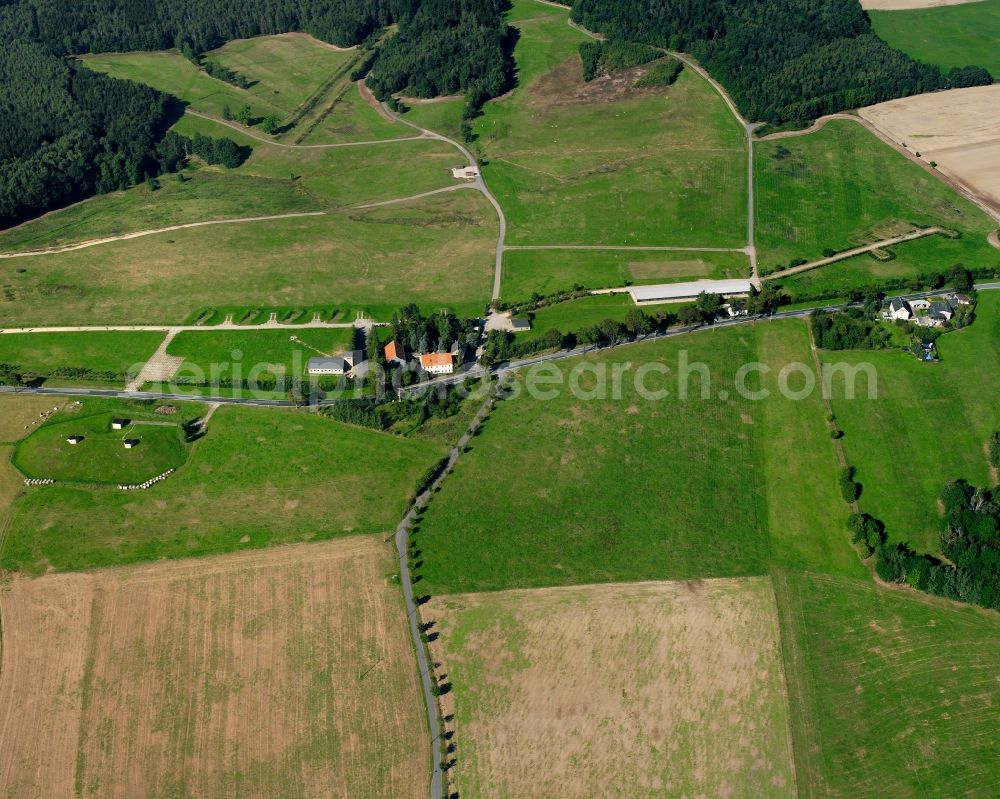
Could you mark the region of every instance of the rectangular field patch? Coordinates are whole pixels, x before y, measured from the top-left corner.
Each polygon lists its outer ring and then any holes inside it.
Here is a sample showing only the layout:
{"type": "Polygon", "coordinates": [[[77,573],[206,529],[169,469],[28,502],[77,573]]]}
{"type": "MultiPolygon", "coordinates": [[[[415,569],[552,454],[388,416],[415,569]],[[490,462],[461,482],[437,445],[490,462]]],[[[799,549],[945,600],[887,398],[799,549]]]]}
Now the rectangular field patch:
{"type": "Polygon", "coordinates": [[[630,799],[673,796],[792,797],[796,794],[785,687],[774,596],[767,577],[572,587],[444,596],[431,601],[424,619],[433,620],[440,637],[431,645],[451,687],[442,696],[444,714],[454,713],[455,766],[452,772],[458,794],[483,799],[550,797],[581,799],[619,793],[625,785],[630,799]]]}
{"type": "Polygon", "coordinates": [[[128,799],[135,797],[280,797],[284,799],[425,797],[429,746],[400,591],[387,577],[393,570],[392,550],[377,537],[359,537],[332,542],[94,572],[13,580],[0,593],[4,639],[0,695],[0,795],[27,799],[61,797],[128,799]]]}
{"type": "Polygon", "coordinates": [[[690,260],[666,261],[633,261],[629,263],[629,270],[635,279],[640,280],[663,278],[690,277],[706,277],[710,274],[708,265],[702,259],[688,259],[690,260]]]}

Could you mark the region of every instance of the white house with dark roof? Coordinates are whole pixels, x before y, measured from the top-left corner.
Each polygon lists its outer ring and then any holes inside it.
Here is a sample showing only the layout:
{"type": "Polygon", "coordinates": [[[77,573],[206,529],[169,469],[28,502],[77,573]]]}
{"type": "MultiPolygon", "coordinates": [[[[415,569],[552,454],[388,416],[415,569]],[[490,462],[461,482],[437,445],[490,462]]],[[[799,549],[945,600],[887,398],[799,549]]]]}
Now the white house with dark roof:
{"type": "Polygon", "coordinates": [[[889,319],[906,321],[912,319],[914,315],[912,308],[906,300],[901,298],[893,298],[889,303],[889,307],[886,316],[889,319]]]}

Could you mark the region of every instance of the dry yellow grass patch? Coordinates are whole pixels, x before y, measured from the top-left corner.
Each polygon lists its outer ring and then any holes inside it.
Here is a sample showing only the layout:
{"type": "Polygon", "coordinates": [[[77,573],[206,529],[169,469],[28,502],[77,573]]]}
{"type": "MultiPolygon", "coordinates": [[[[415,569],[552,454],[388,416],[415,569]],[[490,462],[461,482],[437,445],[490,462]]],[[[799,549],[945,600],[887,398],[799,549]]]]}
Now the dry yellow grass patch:
{"type": "Polygon", "coordinates": [[[455,690],[444,695],[446,712],[454,706],[457,763],[454,772],[458,793],[478,799],[548,797],[589,799],[596,796],[647,797],[790,797],[796,794],[775,603],[769,579],[749,579],[607,585],[444,596],[431,601],[428,618],[436,619],[442,636],[433,645],[455,690]]]}
{"type": "Polygon", "coordinates": [[[0,795],[24,799],[169,797],[425,797],[429,750],[401,596],[387,578],[393,564],[390,548],[377,538],[366,537],[212,558],[12,581],[0,595],[3,625],[3,667],[0,676],[0,795]]]}

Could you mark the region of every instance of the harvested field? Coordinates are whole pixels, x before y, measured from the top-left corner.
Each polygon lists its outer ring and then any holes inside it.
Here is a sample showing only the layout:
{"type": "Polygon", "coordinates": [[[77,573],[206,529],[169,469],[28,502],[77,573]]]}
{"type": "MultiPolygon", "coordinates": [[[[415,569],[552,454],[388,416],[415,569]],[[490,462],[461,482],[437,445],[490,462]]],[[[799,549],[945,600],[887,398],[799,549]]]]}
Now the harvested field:
{"type": "Polygon", "coordinates": [[[767,578],[628,584],[457,595],[431,600],[426,618],[436,620],[441,636],[433,645],[455,690],[443,695],[445,714],[454,709],[456,750],[455,787],[461,796],[580,799],[615,794],[637,799],[648,797],[791,797],[796,794],[774,596],[767,578]]]}
{"type": "Polygon", "coordinates": [[[374,536],[144,567],[13,580],[0,595],[3,625],[3,663],[0,696],[0,795],[28,799],[170,797],[424,797],[429,750],[400,593],[387,578],[393,567],[390,547],[374,536]]]}
{"type": "Polygon", "coordinates": [[[960,183],[1000,211],[1000,83],[989,86],[951,90],[890,101],[861,109],[859,114],[885,135],[914,152],[919,152],[924,161],[934,161],[941,172],[960,183]]]}

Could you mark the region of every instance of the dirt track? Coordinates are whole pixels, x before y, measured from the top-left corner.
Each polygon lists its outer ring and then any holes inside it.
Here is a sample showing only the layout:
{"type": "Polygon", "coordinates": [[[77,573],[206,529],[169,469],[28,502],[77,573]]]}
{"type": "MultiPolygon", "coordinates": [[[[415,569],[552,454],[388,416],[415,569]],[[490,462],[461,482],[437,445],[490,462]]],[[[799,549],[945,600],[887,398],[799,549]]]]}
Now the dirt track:
{"type": "Polygon", "coordinates": [[[0,674],[0,795],[29,799],[68,799],[75,796],[115,799],[158,796],[251,797],[425,797],[429,748],[399,589],[385,580],[393,565],[391,549],[378,537],[360,537],[324,543],[94,572],[14,580],[0,595],[3,626],[3,668],[0,674]]]}

